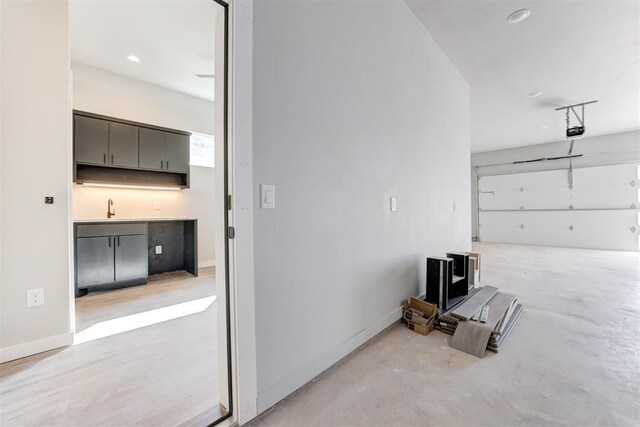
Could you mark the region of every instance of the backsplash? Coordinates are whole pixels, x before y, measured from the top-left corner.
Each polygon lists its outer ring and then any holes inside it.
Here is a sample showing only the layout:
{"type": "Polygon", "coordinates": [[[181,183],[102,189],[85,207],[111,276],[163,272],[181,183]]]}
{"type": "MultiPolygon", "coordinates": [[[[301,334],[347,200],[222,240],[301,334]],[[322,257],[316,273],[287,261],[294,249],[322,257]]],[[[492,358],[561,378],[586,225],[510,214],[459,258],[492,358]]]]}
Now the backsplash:
{"type": "Polygon", "coordinates": [[[73,185],[73,219],[106,219],[107,213],[107,200],[112,199],[116,214],[115,219],[130,218],[192,217],[198,219],[199,249],[199,261],[204,262],[210,262],[214,260],[214,223],[215,219],[214,194],[214,181],[215,177],[213,168],[191,167],[191,188],[183,190],[156,190],[101,187],[95,187],[80,185],[73,185]],[[155,208],[159,205],[160,209],[155,208]]]}

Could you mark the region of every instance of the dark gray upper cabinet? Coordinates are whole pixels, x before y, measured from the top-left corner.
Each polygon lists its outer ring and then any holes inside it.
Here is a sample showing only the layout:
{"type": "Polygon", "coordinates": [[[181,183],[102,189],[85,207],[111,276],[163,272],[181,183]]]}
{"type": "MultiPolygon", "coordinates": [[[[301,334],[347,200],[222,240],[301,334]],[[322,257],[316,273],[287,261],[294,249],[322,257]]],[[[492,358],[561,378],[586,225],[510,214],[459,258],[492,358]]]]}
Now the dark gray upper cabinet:
{"type": "Polygon", "coordinates": [[[182,173],[188,173],[189,169],[189,152],[190,142],[189,137],[190,136],[166,132],[165,134],[164,145],[165,167],[167,171],[182,173]]]}
{"type": "Polygon", "coordinates": [[[138,127],[114,122],[109,122],[109,151],[108,164],[115,166],[137,168],[139,163],[138,160],[138,127]]]}
{"type": "Polygon", "coordinates": [[[164,137],[166,132],[152,129],[140,128],[139,131],[139,166],[142,168],[156,170],[165,170],[164,157],[164,137]]]}
{"type": "Polygon", "coordinates": [[[96,182],[131,185],[189,187],[190,133],[156,126],[74,110],[74,181],[79,183],[96,182]]]}
{"type": "Polygon", "coordinates": [[[140,136],[139,143],[140,151],[139,164],[141,168],[180,173],[189,173],[189,136],[175,133],[152,129],[140,128],[140,136]]]}
{"type": "Polygon", "coordinates": [[[107,163],[107,157],[109,149],[109,122],[104,120],[88,117],[75,115],[74,120],[75,161],[79,162],[103,165],[107,163]]]}

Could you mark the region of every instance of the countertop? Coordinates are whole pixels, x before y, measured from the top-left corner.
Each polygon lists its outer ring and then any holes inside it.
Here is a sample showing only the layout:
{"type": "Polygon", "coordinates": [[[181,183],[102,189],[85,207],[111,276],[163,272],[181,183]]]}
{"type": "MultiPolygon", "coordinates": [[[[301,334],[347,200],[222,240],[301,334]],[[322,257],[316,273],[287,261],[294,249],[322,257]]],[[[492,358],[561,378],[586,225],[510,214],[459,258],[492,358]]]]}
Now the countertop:
{"type": "Polygon", "coordinates": [[[92,218],[74,219],[74,224],[91,223],[110,223],[133,222],[152,222],[175,221],[194,221],[198,218],[188,217],[165,217],[143,218],[116,218],[118,217],[110,219],[104,218],[92,218]]]}

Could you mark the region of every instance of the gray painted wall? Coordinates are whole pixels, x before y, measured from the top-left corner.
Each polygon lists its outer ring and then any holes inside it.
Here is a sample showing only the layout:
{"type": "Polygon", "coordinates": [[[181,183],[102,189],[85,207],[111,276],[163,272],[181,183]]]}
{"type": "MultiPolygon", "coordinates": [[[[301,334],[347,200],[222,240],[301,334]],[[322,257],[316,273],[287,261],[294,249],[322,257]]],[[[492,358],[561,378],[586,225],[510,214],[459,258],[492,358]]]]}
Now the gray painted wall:
{"type": "Polygon", "coordinates": [[[345,1],[262,1],[254,3],[253,95],[254,191],[259,195],[259,184],[276,185],[276,210],[261,210],[256,194],[254,219],[258,405],[261,412],[345,355],[364,331],[379,330],[399,318],[401,301],[424,291],[425,256],[470,249],[470,149],[468,85],[402,0],[373,2],[345,1]],[[397,197],[398,210],[390,213],[389,196],[397,197]]]}
{"type": "MultiPolygon", "coordinates": [[[[540,162],[521,165],[508,165],[493,167],[485,167],[487,165],[547,157],[563,156],[568,154],[570,141],[564,140],[556,142],[507,149],[476,153],[471,154],[471,167],[484,166],[479,172],[494,174],[514,172],[520,172],[550,170],[560,168],[567,168],[569,164],[568,160],[540,162]]],[[[589,137],[576,140],[574,144],[573,154],[584,154],[584,158],[578,158],[573,160],[574,167],[635,161],[640,163],[640,131],[635,131],[589,137]],[[593,154],[608,153],[600,155],[593,154]]],[[[475,171],[471,172],[471,191],[472,227],[474,239],[477,235],[477,184],[475,171]]]]}

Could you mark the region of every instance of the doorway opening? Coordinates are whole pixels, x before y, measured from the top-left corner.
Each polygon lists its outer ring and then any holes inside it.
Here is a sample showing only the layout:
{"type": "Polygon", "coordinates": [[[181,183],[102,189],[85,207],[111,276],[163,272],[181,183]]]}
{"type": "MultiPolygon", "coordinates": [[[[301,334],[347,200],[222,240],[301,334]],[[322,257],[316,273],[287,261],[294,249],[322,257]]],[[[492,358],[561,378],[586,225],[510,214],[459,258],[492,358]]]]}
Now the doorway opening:
{"type": "Polygon", "coordinates": [[[226,170],[226,70],[228,10],[226,3],[212,0],[175,1],[157,2],[70,2],[70,33],[73,100],[73,206],[76,346],[81,350],[104,347],[120,355],[134,340],[137,344],[138,357],[112,357],[113,371],[125,369],[146,373],[139,382],[140,387],[130,389],[128,399],[144,399],[149,390],[161,389],[171,377],[171,391],[156,397],[158,410],[151,417],[181,414],[176,423],[192,420],[212,423],[230,413],[228,312],[225,269],[227,262],[226,237],[217,224],[226,223],[226,185],[213,184],[225,174],[216,173],[216,168],[226,170]],[[107,234],[107,253],[113,252],[113,262],[103,256],[97,267],[96,252],[86,244],[103,244],[107,234]],[[97,124],[108,130],[103,137],[103,165],[95,148],[97,124]],[[225,240],[224,250],[216,254],[216,238],[225,240]],[[98,268],[106,269],[106,279],[95,276],[98,268]],[[106,206],[106,221],[95,221],[106,206]],[[88,163],[82,156],[88,151],[95,156],[88,163]]]}
{"type": "Polygon", "coordinates": [[[71,169],[69,183],[71,198],[71,327],[75,332],[72,346],[19,359],[2,402],[15,402],[2,417],[9,424],[211,425],[232,415],[230,359],[229,254],[226,229],[228,222],[227,106],[229,7],[223,0],[103,1],[68,1],[70,58],[69,99],[71,169]]]}

